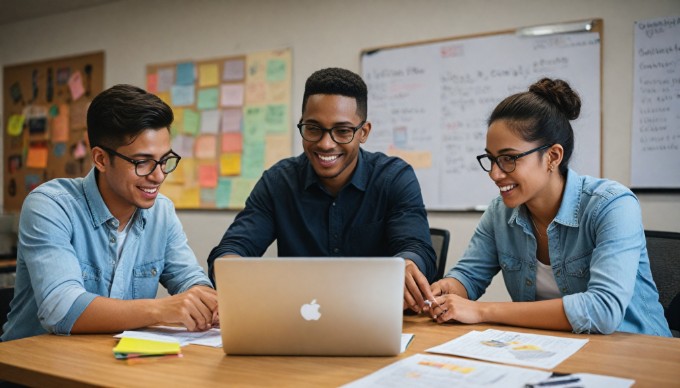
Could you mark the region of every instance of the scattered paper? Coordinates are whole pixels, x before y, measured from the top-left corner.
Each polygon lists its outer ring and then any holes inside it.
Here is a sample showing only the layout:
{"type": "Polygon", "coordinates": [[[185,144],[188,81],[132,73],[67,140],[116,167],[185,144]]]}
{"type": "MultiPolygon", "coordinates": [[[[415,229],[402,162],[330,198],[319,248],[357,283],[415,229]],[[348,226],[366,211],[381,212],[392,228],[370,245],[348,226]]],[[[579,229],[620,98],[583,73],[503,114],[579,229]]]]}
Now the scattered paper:
{"type": "Polygon", "coordinates": [[[148,328],[130,331],[126,331],[113,337],[118,338],[132,338],[171,342],[178,342],[182,347],[190,344],[213,347],[222,347],[222,343],[220,329],[216,328],[201,332],[189,332],[186,328],[180,327],[158,326],[148,328]]]}
{"type": "Polygon", "coordinates": [[[503,331],[489,329],[483,332],[477,331],[472,331],[451,341],[427,350],[428,352],[446,354],[496,362],[549,369],[553,368],[577,351],[587,343],[588,339],[578,339],[503,331]]]}

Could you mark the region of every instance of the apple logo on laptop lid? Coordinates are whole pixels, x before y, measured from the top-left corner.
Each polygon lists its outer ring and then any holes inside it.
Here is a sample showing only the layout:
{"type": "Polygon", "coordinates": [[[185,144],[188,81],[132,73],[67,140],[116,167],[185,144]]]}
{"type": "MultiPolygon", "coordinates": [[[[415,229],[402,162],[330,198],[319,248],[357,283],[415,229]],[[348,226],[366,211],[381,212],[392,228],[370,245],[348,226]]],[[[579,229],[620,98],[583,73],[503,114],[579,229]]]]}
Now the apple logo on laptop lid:
{"type": "Polygon", "coordinates": [[[308,321],[313,320],[319,320],[321,316],[320,310],[320,305],[316,301],[316,299],[312,299],[311,303],[303,304],[300,310],[300,313],[304,319],[308,321]]]}

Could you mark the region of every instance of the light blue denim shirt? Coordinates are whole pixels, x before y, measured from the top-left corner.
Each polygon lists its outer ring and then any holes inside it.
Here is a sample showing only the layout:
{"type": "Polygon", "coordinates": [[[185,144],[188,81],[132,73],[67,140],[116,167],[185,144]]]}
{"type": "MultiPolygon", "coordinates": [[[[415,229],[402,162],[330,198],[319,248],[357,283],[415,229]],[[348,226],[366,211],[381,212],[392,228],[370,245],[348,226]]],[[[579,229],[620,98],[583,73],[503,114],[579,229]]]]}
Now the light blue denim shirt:
{"type": "Polygon", "coordinates": [[[159,195],[151,209],[138,209],[133,219],[119,261],[117,253],[118,220],[110,213],[99,192],[93,168],[85,178],[52,180],[33,190],[24,201],[20,218],[15,294],[1,340],[6,341],[44,333],[69,334],[73,325],[92,300],[98,296],[127,300],[132,299],[155,298],[159,281],[173,294],[183,292],[195,285],[212,286],[189,246],[173,205],[167,197],[159,195]]]}
{"type": "MultiPolygon", "coordinates": [[[[662,336],[671,336],[651,273],[639,203],[633,193],[623,185],[612,181],[577,175],[573,170],[569,170],[559,212],[548,227],[549,251],[552,271],[563,298],[564,310],[575,333],[609,333],[621,331],[662,336]]],[[[513,209],[505,206],[501,197],[494,199],[482,217],[466,251],[460,261],[446,276],[459,280],[467,290],[469,299],[476,300],[482,295],[497,272],[502,271],[506,286],[513,301],[535,301],[536,290],[537,245],[525,205],[513,209]]]]}

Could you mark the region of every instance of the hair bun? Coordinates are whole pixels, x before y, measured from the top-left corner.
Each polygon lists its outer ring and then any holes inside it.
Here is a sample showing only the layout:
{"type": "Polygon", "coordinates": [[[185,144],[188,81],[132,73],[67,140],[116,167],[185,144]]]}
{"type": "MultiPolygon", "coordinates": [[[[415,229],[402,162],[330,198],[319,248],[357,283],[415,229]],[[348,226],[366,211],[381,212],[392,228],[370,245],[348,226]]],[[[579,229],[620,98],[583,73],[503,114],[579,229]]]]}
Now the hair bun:
{"type": "Polygon", "coordinates": [[[568,120],[574,120],[580,115],[581,101],[577,93],[573,90],[567,82],[559,79],[554,79],[544,78],[530,86],[529,91],[540,96],[554,105],[566,116],[568,120]]]}

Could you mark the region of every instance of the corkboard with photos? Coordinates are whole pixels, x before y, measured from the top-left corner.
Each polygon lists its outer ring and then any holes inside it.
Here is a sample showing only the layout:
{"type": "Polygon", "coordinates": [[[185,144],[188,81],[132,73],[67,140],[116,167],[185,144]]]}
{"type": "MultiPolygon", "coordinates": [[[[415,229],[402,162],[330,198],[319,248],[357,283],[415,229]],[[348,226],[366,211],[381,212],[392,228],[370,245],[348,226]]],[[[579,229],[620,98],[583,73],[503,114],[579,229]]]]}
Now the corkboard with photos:
{"type": "Polygon", "coordinates": [[[66,177],[71,178],[85,176],[92,167],[87,136],[86,120],[87,110],[92,99],[103,90],[104,64],[104,52],[81,55],[7,66],[3,70],[3,105],[4,129],[3,134],[4,194],[3,198],[4,210],[8,212],[18,212],[29,192],[42,183],[54,178],[66,177]]]}
{"type": "Polygon", "coordinates": [[[292,140],[290,114],[291,92],[291,51],[287,49],[196,61],[185,61],[147,66],[147,89],[158,96],[172,107],[175,117],[172,127],[172,149],[182,157],[177,170],[169,174],[160,191],[171,199],[178,209],[243,209],[247,197],[264,170],[283,158],[290,156],[292,140]]]}

